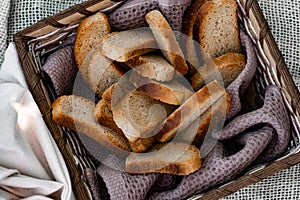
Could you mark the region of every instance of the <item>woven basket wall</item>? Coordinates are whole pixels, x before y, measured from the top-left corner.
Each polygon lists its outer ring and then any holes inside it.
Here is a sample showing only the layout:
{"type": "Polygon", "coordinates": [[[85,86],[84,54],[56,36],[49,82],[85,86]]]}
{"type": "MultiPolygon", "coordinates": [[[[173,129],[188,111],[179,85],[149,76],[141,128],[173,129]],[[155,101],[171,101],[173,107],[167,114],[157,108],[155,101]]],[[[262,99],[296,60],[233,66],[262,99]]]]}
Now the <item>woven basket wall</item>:
{"type": "MultiPolygon", "coordinates": [[[[51,108],[51,104],[53,101],[53,96],[49,87],[45,82],[41,73],[40,73],[42,58],[45,53],[54,50],[57,45],[63,40],[75,33],[79,22],[85,17],[93,14],[98,11],[104,11],[107,7],[115,4],[115,1],[103,0],[92,0],[73,6],[66,10],[53,16],[47,18],[15,34],[14,37],[19,57],[27,83],[49,129],[63,155],[70,173],[74,192],[78,199],[91,199],[90,192],[85,180],[84,168],[95,168],[95,163],[80,141],[76,134],[68,134],[66,130],[62,128],[52,121],[51,108]]],[[[231,182],[213,189],[203,194],[197,194],[191,199],[217,199],[228,195],[246,186],[257,182],[277,172],[292,166],[300,162],[300,146],[299,142],[300,136],[300,97],[299,92],[293,81],[282,56],[277,46],[267,23],[256,0],[237,0],[239,7],[239,15],[241,23],[246,29],[248,34],[255,45],[260,64],[255,76],[255,83],[257,91],[262,91],[268,84],[276,85],[282,88],[285,101],[292,123],[291,140],[289,149],[283,157],[267,165],[261,166],[248,172],[231,182]]]]}

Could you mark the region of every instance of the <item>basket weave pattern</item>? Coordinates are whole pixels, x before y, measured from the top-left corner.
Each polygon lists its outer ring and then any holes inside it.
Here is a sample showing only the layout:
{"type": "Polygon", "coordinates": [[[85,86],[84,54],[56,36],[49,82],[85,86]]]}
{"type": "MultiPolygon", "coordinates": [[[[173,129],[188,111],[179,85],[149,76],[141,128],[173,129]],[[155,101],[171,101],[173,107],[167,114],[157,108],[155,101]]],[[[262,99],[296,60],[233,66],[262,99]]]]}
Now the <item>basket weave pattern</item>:
{"type": "MultiPolygon", "coordinates": [[[[85,17],[93,14],[99,10],[103,10],[108,6],[116,3],[108,0],[92,0],[73,6],[66,10],[53,16],[47,18],[15,34],[14,37],[20,61],[29,87],[48,127],[64,157],[70,173],[74,191],[78,199],[90,199],[91,197],[85,178],[84,168],[95,168],[95,163],[83,146],[76,134],[68,134],[68,131],[62,128],[52,121],[51,108],[51,102],[53,102],[54,98],[49,87],[44,81],[42,74],[40,73],[44,55],[55,50],[58,44],[63,40],[76,33],[76,29],[80,20],[85,17]]],[[[260,166],[227,184],[211,190],[202,195],[196,195],[195,198],[212,199],[217,199],[229,195],[238,190],[249,185],[257,182],[277,172],[290,167],[300,162],[300,147],[299,143],[300,137],[300,96],[279,50],[258,4],[255,0],[237,0],[239,7],[239,14],[240,20],[255,45],[260,64],[255,76],[255,81],[256,91],[261,92],[269,85],[276,85],[282,88],[285,103],[290,115],[292,126],[290,148],[283,157],[273,162],[266,166],[260,166]]]]}

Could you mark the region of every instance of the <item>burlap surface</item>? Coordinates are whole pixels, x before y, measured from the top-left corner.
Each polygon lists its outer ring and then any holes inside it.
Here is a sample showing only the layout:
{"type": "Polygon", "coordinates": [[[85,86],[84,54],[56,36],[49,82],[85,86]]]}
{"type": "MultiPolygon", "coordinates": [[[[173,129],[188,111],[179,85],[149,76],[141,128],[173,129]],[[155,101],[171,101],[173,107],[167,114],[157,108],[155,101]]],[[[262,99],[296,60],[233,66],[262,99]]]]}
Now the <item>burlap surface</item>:
{"type": "MultiPolygon", "coordinates": [[[[276,41],[284,57],[289,69],[293,76],[295,82],[298,87],[300,87],[300,28],[299,22],[300,4],[300,0],[290,0],[292,1],[279,0],[275,1],[259,0],[258,1],[269,24],[276,41]]],[[[85,0],[46,1],[30,0],[4,0],[0,2],[0,65],[3,61],[3,54],[9,42],[11,42],[14,33],[30,25],[43,18],[54,14],[74,4],[83,2],[85,0]]],[[[273,175],[266,179],[258,183],[247,187],[223,199],[298,199],[300,195],[299,183],[300,181],[300,164],[296,165],[296,166],[273,175]]]]}

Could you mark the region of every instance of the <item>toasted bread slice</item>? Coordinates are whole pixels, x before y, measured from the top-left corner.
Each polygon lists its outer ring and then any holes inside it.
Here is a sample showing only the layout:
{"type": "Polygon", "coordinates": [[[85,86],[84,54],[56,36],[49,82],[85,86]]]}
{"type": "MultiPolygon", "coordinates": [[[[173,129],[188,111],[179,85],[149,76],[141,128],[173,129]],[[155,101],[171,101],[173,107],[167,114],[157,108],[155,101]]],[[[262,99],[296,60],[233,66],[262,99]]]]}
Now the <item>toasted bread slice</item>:
{"type": "Polygon", "coordinates": [[[241,52],[241,46],[239,34],[238,19],[237,13],[238,11],[238,6],[236,0],[213,0],[211,1],[207,0],[201,5],[199,14],[193,28],[193,32],[195,40],[199,42],[201,46],[204,51],[204,57],[211,58],[217,57],[229,52],[241,52]]]}
{"type": "Polygon", "coordinates": [[[109,107],[110,110],[112,110],[112,104],[117,105],[119,100],[121,100],[126,94],[129,91],[133,90],[133,85],[127,80],[127,76],[124,76],[124,79],[120,79],[120,81],[111,85],[107,90],[106,89],[102,95],[102,99],[106,102],[109,107]],[[116,91],[116,92],[113,91],[117,90],[116,91]]]}
{"type": "Polygon", "coordinates": [[[176,141],[179,141],[188,143],[192,143],[197,146],[200,146],[205,138],[207,132],[210,131],[217,131],[221,128],[223,128],[226,117],[226,115],[229,111],[231,100],[229,95],[227,95],[223,98],[221,98],[216,102],[208,109],[197,119],[187,128],[180,133],[176,136],[176,141]]]}
{"type": "Polygon", "coordinates": [[[87,81],[87,71],[85,61],[92,50],[97,47],[101,44],[103,38],[110,34],[111,30],[109,22],[107,16],[103,13],[97,12],[97,13],[84,19],[81,21],[77,30],[77,33],[74,45],[74,54],[76,63],[85,81],[86,79],[87,81]]]}
{"type": "Polygon", "coordinates": [[[206,64],[198,69],[197,73],[195,73],[191,79],[192,85],[194,89],[194,90],[198,90],[202,87],[209,82],[213,80],[217,80],[221,83],[226,87],[235,80],[245,67],[246,63],[246,56],[240,53],[236,53],[230,52],[232,53],[227,53],[219,57],[214,58],[206,63],[206,64]]]}
{"type": "MultiPolygon", "coordinates": [[[[150,139],[153,135],[148,134],[158,128],[158,125],[175,109],[171,106],[163,103],[150,97],[143,93],[136,90],[132,90],[127,93],[120,99],[116,105],[112,105],[113,117],[117,125],[123,132],[130,142],[133,143],[140,139],[148,139],[153,142],[155,141],[150,139]]],[[[150,145],[146,148],[148,148],[152,145],[148,140],[147,144],[150,145]]],[[[113,95],[119,92],[114,91],[113,95]]]]}
{"type": "Polygon", "coordinates": [[[162,102],[169,104],[176,105],[180,105],[186,101],[189,97],[193,95],[193,91],[189,89],[188,88],[188,87],[176,80],[174,80],[167,82],[160,82],[149,79],[141,76],[137,73],[136,72],[132,72],[130,76],[130,81],[134,86],[138,88],[138,90],[143,92],[147,95],[162,102]]]}
{"type": "Polygon", "coordinates": [[[156,140],[155,141],[155,137],[151,136],[147,138],[137,138],[134,140],[129,140],[129,144],[130,144],[132,151],[133,152],[137,153],[141,153],[145,151],[154,144],[156,140]]]}
{"type": "Polygon", "coordinates": [[[117,103],[118,104],[113,106],[113,113],[114,119],[119,128],[121,128],[128,139],[132,138],[141,138],[148,135],[152,131],[157,128],[158,125],[173,111],[171,106],[154,99],[143,93],[137,90],[133,90],[124,95],[121,100],[117,103]]]}
{"type": "Polygon", "coordinates": [[[80,132],[85,134],[113,152],[119,152],[120,150],[131,151],[130,145],[127,140],[122,137],[117,133],[106,127],[105,127],[94,121],[92,114],[96,104],[92,101],[78,96],[70,95],[68,96],[62,96],[55,100],[52,105],[53,111],[52,109],[53,121],[62,126],[66,127],[72,130],[80,132]]]}
{"type": "Polygon", "coordinates": [[[112,96],[115,86],[116,88],[117,83],[113,83],[115,84],[111,85],[108,89],[103,92],[102,96],[102,100],[105,101],[108,106],[110,110],[112,110],[111,106],[112,96]]]}
{"type": "Polygon", "coordinates": [[[230,98],[228,92],[216,81],[212,81],[204,87],[195,93],[188,99],[178,108],[163,122],[162,129],[157,133],[156,138],[159,142],[165,142],[173,139],[176,134],[179,133],[188,127],[193,122],[209,109],[213,104],[221,98],[225,97],[226,98],[230,98]]]}
{"type": "Polygon", "coordinates": [[[179,143],[171,142],[161,147],[161,145],[152,147],[147,153],[140,154],[132,153],[126,158],[125,167],[126,172],[133,174],[156,173],[165,173],[177,175],[187,175],[192,173],[201,168],[201,163],[200,152],[197,147],[184,143],[179,143]]]}
{"type": "MultiPolygon", "coordinates": [[[[95,109],[93,111],[93,115],[94,119],[102,125],[108,127],[117,133],[121,135],[120,136],[124,137],[125,140],[127,140],[122,130],[118,127],[113,119],[113,115],[111,109],[110,110],[111,107],[105,100],[101,99],[96,105],[95,109]]],[[[141,138],[134,141],[129,141],[129,143],[133,152],[137,152],[137,153],[145,151],[150,146],[154,143],[155,139],[154,137],[150,137],[148,138],[141,138]]]]}
{"type": "Polygon", "coordinates": [[[163,15],[158,10],[154,10],[146,14],[146,20],[149,25],[158,44],[158,45],[162,51],[163,54],[168,61],[174,66],[175,70],[182,74],[186,74],[188,71],[188,66],[185,60],[183,53],[179,44],[169,24],[163,15]]]}
{"type": "Polygon", "coordinates": [[[109,88],[109,87],[120,79],[124,74],[124,73],[118,65],[118,64],[109,59],[102,55],[100,51],[96,50],[91,56],[88,62],[88,83],[93,91],[95,92],[95,94],[101,97],[104,91],[109,88]]]}
{"type": "Polygon", "coordinates": [[[121,129],[118,127],[113,119],[113,115],[111,109],[110,111],[110,107],[107,102],[105,102],[102,98],[96,105],[94,109],[93,110],[93,119],[100,124],[104,126],[108,127],[115,132],[120,134],[120,136],[125,137],[125,136],[121,129]]]}
{"type": "Polygon", "coordinates": [[[182,33],[186,35],[187,36],[186,41],[186,45],[183,45],[182,48],[186,57],[186,59],[189,65],[189,70],[192,75],[194,74],[195,70],[197,70],[201,65],[202,67],[202,49],[201,49],[199,44],[197,44],[195,40],[193,30],[194,32],[194,25],[197,19],[200,12],[200,8],[202,5],[206,0],[194,0],[191,6],[189,6],[185,13],[183,17],[182,29],[182,33]]]}
{"type": "Polygon", "coordinates": [[[109,37],[105,38],[102,44],[101,49],[102,54],[107,57],[113,60],[120,62],[126,62],[134,57],[142,55],[148,52],[154,51],[158,49],[157,43],[151,31],[147,29],[134,29],[120,32],[116,32],[112,33],[109,37]]]}
{"type": "Polygon", "coordinates": [[[191,6],[188,7],[183,17],[182,29],[182,33],[187,35],[189,37],[193,38],[193,28],[195,23],[197,19],[199,14],[201,11],[200,9],[204,2],[208,0],[194,0],[191,6]]]}
{"type": "Polygon", "coordinates": [[[137,57],[136,57],[128,61],[129,62],[125,63],[131,67],[142,76],[145,77],[155,80],[164,82],[165,81],[169,81],[173,79],[174,77],[175,71],[173,66],[161,56],[157,55],[145,55],[137,57]]]}

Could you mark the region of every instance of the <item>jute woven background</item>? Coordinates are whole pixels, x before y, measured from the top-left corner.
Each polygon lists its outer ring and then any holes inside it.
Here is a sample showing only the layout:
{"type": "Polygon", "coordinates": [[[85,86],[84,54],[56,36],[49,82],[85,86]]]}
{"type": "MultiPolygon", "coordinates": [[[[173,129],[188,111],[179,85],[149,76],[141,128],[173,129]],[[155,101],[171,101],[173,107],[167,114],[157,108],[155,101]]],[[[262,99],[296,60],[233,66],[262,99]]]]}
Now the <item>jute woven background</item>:
{"type": "MultiPolygon", "coordinates": [[[[258,0],[264,14],[270,26],[270,28],[281,51],[284,57],[288,67],[298,88],[300,88],[300,22],[299,18],[300,8],[300,0],[258,0]]],[[[75,4],[83,2],[85,0],[63,0],[65,1],[55,0],[46,1],[38,0],[1,0],[0,5],[0,68],[3,61],[3,55],[9,42],[12,41],[13,34],[45,17],[50,16],[75,4]]],[[[267,199],[300,199],[300,164],[299,164],[289,169],[273,175],[266,179],[256,184],[247,187],[223,199],[267,199]]]]}

